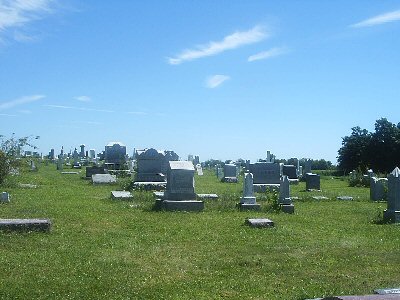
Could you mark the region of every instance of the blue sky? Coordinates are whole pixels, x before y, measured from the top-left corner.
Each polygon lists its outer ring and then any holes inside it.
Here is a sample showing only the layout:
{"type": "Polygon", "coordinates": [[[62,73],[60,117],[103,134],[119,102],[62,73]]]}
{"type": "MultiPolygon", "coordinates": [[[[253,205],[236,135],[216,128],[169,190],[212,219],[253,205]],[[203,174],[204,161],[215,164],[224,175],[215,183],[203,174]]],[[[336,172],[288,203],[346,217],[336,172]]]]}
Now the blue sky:
{"type": "Polygon", "coordinates": [[[400,1],[120,1],[24,0],[14,1],[0,0],[0,134],[8,136],[14,133],[18,136],[39,135],[39,151],[46,153],[54,147],[57,154],[63,145],[67,151],[83,144],[100,152],[109,141],[122,141],[131,155],[133,149],[150,147],[173,150],[184,159],[189,154],[199,154],[201,159],[255,159],[265,157],[267,149],[280,158],[300,157],[323,158],[335,162],[342,140],[355,125],[373,131],[375,121],[383,116],[393,123],[399,123],[400,93],[400,1]]]}

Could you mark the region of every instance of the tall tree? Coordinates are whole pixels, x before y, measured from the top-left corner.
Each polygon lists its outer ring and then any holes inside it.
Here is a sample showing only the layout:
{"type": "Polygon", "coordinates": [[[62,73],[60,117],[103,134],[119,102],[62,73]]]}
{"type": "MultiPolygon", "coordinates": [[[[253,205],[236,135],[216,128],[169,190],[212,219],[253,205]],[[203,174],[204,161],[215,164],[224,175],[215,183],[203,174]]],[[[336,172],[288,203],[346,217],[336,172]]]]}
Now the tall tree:
{"type": "Polygon", "coordinates": [[[342,141],[342,147],[338,151],[338,165],[339,169],[347,173],[355,169],[359,168],[363,171],[367,170],[369,166],[368,153],[369,146],[371,139],[371,134],[366,129],[362,129],[358,126],[352,128],[352,132],[350,136],[345,136],[342,141]]]}

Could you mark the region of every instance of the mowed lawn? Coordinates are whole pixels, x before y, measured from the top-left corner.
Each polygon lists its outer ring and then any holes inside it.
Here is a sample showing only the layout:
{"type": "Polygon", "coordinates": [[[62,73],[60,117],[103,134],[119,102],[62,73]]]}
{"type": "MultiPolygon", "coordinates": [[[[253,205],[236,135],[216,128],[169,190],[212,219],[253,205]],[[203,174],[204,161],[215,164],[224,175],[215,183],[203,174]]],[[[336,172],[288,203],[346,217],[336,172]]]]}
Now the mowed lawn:
{"type": "Polygon", "coordinates": [[[341,178],[323,177],[321,181],[322,192],[306,192],[304,183],[291,187],[291,194],[301,199],[295,201],[295,214],[291,215],[271,211],[271,195],[256,195],[263,209],[259,212],[238,212],[235,207],[241,195],[242,183],[232,184],[218,182],[214,172],[205,169],[205,176],[195,178],[197,193],[218,193],[220,200],[207,200],[202,213],[166,212],[151,211],[154,199],[151,193],[137,192],[133,201],[119,201],[110,199],[110,191],[120,189],[121,185],[107,186],[95,186],[83,178],[84,168],[79,175],[61,175],[54,165],[41,165],[38,172],[25,173],[17,178],[18,182],[38,184],[36,189],[2,187],[1,191],[11,192],[11,203],[0,205],[0,218],[50,218],[53,224],[51,233],[0,233],[0,299],[302,299],[332,295],[371,294],[375,288],[400,287],[400,226],[374,224],[386,207],[386,203],[372,203],[369,199],[369,189],[348,187],[347,181],[341,178]],[[271,229],[253,229],[243,224],[247,217],[266,217],[275,221],[276,227],[271,229]],[[339,201],[336,196],[354,196],[354,201],[339,201]],[[311,195],[327,196],[329,200],[312,200],[311,195]]]}

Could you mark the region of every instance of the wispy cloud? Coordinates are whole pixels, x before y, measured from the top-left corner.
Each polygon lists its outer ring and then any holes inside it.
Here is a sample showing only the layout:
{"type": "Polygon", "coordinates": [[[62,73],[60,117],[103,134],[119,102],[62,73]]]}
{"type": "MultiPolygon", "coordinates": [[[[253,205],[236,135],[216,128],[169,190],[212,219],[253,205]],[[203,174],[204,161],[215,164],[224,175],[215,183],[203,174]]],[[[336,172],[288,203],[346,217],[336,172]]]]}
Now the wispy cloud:
{"type": "Polygon", "coordinates": [[[88,96],[77,96],[75,97],[74,98],[74,99],[82,102],[90,102],[92,99],[88,96]]]}
{"type": "Polygon", "coordinates": [[[244,45],[255,43],[259,42],[268,37],[268,34],[265,28],[261,26],[256,26],[251,29],[247,31],[239,31],[229,35],[225,37],[220,41],[212,41],[205,44],[194,47],[194,49],[189,49],[185,50],[176,56],[168,59],[169,64],[173,64],[174,65],[200,58],[215,55],[224,52],[224,51],[234,49],[244,45]]]}
{"type": "Polygon", "coordinates": [[[215,75],[208,77],[206,81],[206,87],[209,88],[215,88],[217,87],[227,80],[231,79],[230,78],[229,76],[223,75],[215,75]]]}
{"type": "Polygon", "coordinates": [[[367,19],[355,24],[350,25],[350,27],[356,28],[373,26],[396,21],[400,21],[400,10],[395,10],[397,11],[394,11],[375,16],[371,18],[367,19]]]}
{"type": "Polygon", "coordinates": [[[248,57],[248,62],[250,62],[260,60],[267,59],[284,54],[285,54],[290,51],[287,48],[283,47],[276,47],[269,50],[257,53],[248,57]]]}
{"type": "Polygon", "coordinates": [[[0,113],[0,116],[6,116],[11,117],[15,117],[18,115],[10,114],[6,114],[0,113]]]}
{"type": "Polygon", "coordinates": [[[147,113],[146,112],[138,111],[129,111],[131,112],[127,112],[127,114],[140,115],[147,115],[147,113]]]}
{"type": "Polygon", "coordinates": [[[26,96],[15,99],[7,102],[1,103],[0,104],[0,111],[12,108],[16,106],[17,106],[33,102],[34,102],[42,99],[46,97],[43,95],[33,95],[29,96],[26,96]]]}
{"type": "MultiPolygon", "coordinates": [[[[4,33],[8,31],[19,27],[20,28],[35,20],[41,19],[44,14],[52,12],[51,6],[54,0],[0,0],[0,33],[4,33]]],[[[26,41],[29,37],[19,32],[19,34],[13,37],[17,40],[22,40],[26,41]]]]}
{"type": "Polygon", "coordinates": [[[22,114],[30,114],[33,112],[29,110],[19,110],[18,112],[22,114]]]}
{"type": "Polygon", "coordinates": [[[74,110],[85,111],[100,112],[113,113],[116,112],[111,110],[95,109],[79,107],[66,106],[60,105],[43,105],[43,107],[51,108],[64,109],[74,110]]]}

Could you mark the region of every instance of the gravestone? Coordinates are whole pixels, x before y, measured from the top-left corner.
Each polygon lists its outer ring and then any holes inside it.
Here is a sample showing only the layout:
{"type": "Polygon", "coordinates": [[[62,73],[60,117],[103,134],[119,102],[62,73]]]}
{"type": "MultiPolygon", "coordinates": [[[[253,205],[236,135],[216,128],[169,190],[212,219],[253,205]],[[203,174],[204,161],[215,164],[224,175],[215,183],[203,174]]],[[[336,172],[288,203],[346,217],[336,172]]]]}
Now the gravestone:
{"type": "Polygon", "coordinates": [[[256,204],[256,197],[254,196],[253,175],[250,173],[245,173],[243,184],[243,195],[240,200],[240,202],[238,206],[240,210],[260,210],[260,204],[256,204]]]}
{"type": "Polygon", "coordinates": [[[274,227],[274,223],[272,220],[265,218],[249,218],[245,220],[245,224],[246,224],[252,227],[259,228],[263,228],[274,227]]]}
{"type": "Polygon", "coordinates": [[[284,175],[281,179],[280,184],[279,203],[281,206],[282,211],[286,213],[294,213],[294,206],[290,197],[290,185],[288,176],[284,175]]]}
{"type": "Polygon", "coordinates": [[[46,232],[50,231],[51,225],[51,221],[47,219],[0,219],[0,230],[11,231],[42,231],[46,232]]]}
{"type": "Polygon", "coordinates": [[[104,174],[96,174],[92,175],[92,180],[93,184],[109,184],[116,183],[116,175],[104,174]]]}
{"type": "Polygon", "coordinates": [[[268,189],[269,190],[275,189],[275,190],[279,189],[280,181],[280,167],[278,163],[258,162],[250,165],[250,171],[253,175],[253,179],[254,187],[255,192],[263,192],[268,189]]]}
{"type": "Polygon", "coordinates": [[[315,174],[311,173],[306,173],[305,177],[306,183],[306,189],[307,191],[314,190],[320,190],[320,175],[315,174]]]}
{"type": "Polygon", "coordinates": [[[86,174],[85,172],[86,178],[90,178],[95,174],[106,174],[104,167],[91,166],[87,166],[89,167],[86,167],[86,174]]]}
{"type": "Polygon", "coordinates": [[[236,165],[232,164],[225,164],[223,169],[224,171],[223,183],[224,182],[237,183],[238,181],[237,176],[237,170],[236,165]]]}
{"type": "Polygon", "coordinates": [[[388,176],[388,185],[387,204],[387,208],[384,212],[384,220],[388,222],[396,223],[400,223],[400,170],[397,166],[388,176]]]}
{"type": "Polygon", "coordinates": [[[196,167],[197,175],[199,176],[203,176],[203,172],[202,168],[200,164],[197,164],[196,167]]]}
{"type": "Polygon", "coordinates": [[[196,201],[196,195],[194,189],[194,173],[195,171],[192,162],[184,161],[170,161],[167,173],[167,177],[168,179],[165,193],[163,199],[156,201],[155,207],[158,209],[164,209],[168,211],[202,211],[204,208],[204,201],[196,201]]]}
{"type": "Polygon", "coordinates": [[[305,165],[304,171],[307,175],[307,173],[311,173],[312,164],[312,160],[310,159],[305,159],[304,163],[305,165]]]}
{"type": "Polygon", "coordinates": [[[125,163],[126,157],[126,146],[119,142],[111,142],[105,146],[105,150],[104,155],[105,163],[114,166],[114,169],[120,169],[123,164],[125,163]]]}
{"type": "Polygon", "coordinates": [[[373,201],[385,201],[386,199],[387,182],[387,178],[381,178],[371,177],[370,180],[370,199],[373,201]]]}
{"type": "Polygon", "coordinates": [[[223,168],[221,167],[217,167],[217,178],[220,180],[222,180],[224,176],[223,168]]]}
{"type": "Polygon", "coordinates": [[[138,150],[136,155],[137,163],[137,170],[135,182],[166,182],[166,174],[162,172],[164,160],[164,153],[153,148],[142,150],[138,150]]]}
{"type": "Polygon", "coordinates": [[[62,171],[63,169],[64,161],[62,156],[60,154],[57,161],[57,170],[62,171]]]}
{"type": "Polygon", "coordinates": [[[124,200],[128,200],[133,198],[132,194],[128,191],[111,191],[111,198],[113,199],[124,200]]]}
{"type": "Polygon", "coordinates": [[[292,165],[283,165],[283,167],[282,174],[288,176],[289,179],[298,179],[297,173],[297,169],[296,166],[292,165]]]}
{"type": "Polygon", "coordinates": [[[169,166],[169,162],[172,161],[178,161],[179,159],[179,157],[174,151],[170,150],[166,150],[162,151],[159,151],[164,154],[164,157],[162,162],[161,171],[162,174],[167,174],[167,171],[169,166]]]}
{"type": "Polygon", "coordinates": [[[0,199],[2,203],[9,203],[10,201],[10,196],[8,192],[3,192],[1,193],[1,197],[0,199]]]}

